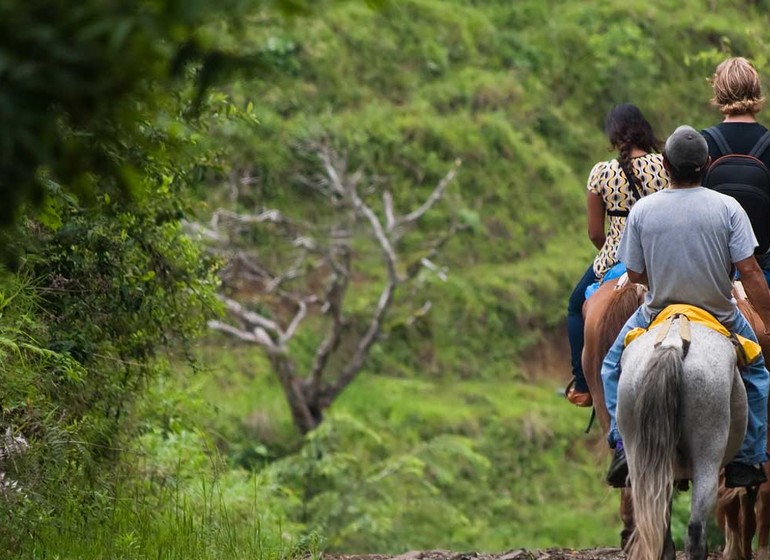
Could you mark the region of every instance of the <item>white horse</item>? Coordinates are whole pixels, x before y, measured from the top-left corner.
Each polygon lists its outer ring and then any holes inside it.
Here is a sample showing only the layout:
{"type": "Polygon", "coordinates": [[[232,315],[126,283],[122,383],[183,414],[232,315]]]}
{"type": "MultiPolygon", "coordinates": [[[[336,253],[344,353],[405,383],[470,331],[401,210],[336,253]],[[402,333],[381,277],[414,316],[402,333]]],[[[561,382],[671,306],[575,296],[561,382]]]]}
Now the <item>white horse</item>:
{"type": "Polygon", "coordinates": [[[746,392],[737,368],[736,350],[728,338],[705,326],[678,316],[671,322],[655,327],[631,342],[624,352],[618,392],[617,420],[627,456],[636,527],[627,547],[630,560],[675,559],[675,554],[670,525],[673,485],[676,480],[692,480],[692,497],[686,544],[687,559],[704,560],[707,556],[706,523],[715,505],[720,468],[734,456],[743,441],[747,424],[747,407],[746,392]]]}

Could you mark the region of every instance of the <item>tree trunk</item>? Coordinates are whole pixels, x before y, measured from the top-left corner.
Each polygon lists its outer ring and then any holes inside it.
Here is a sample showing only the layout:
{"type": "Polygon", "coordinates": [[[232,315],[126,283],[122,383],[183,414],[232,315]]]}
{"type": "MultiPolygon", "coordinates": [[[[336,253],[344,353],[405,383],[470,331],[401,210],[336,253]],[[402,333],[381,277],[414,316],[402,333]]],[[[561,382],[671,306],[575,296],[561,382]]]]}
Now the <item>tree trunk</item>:
{"type": "Polygon", "coordinates": [[[321,424],[323,408],[314,399],[310,399],[304,388],[303,380],[296,375],[296,369],[292,360],[283,353],[271,355],[270,360],[274,370],[278,377],[290,408],[294,424],[303,436],[321,424]]]}

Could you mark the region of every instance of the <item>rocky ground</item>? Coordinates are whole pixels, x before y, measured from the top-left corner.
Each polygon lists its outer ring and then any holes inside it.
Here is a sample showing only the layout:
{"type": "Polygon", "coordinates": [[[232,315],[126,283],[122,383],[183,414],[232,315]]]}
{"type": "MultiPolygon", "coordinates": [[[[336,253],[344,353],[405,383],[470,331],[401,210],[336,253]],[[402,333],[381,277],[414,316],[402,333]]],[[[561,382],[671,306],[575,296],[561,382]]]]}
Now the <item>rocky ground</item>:
{"type": "MultiPolygon", "coordinates": [[[[376,554],[366,555],[323,555],[324,560],[563,560],[624,560],[627,556],[618,548],[600,548],[580,550],[562,549],[554,548],[552,549],[537,550],[517,549],[497,554],[470,552],[462,553],[439,550],[427,551],[412,551],[397,556],[376,554]]],[[[721,555],[716,551],[709,555],[710,560],[720,559],[721,555]]],[[[684,558],[684,552],[678,552],[677,558],[684,558]]]]}

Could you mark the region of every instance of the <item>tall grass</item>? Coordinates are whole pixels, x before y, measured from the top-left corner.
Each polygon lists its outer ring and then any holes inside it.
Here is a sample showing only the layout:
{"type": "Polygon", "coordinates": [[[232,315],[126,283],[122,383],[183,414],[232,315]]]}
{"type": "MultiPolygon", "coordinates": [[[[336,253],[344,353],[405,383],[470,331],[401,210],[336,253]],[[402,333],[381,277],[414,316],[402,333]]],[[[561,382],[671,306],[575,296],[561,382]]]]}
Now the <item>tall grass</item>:
{"type": "Polygon", "coordinates": [[[62,560],[149,560],[232,560],[236,559],[271,560],[318,556],[321,545],[320,539],[313,535],[299,538],[284,530],[280,521],[265,521],[265,513],[256,499],[258,492],[252,487],[248,507],[232,508],[219,481],[200,479],[195,495],[191,496],[178,485],[162,487],[141,488],[129,481],[121,481],[111,497],[106,497],[99,506],[92,505],[85,511],[74,506],[75,501],[65,501],[55,520],[42,526],[18,553],[19,558],[62,560]]]}

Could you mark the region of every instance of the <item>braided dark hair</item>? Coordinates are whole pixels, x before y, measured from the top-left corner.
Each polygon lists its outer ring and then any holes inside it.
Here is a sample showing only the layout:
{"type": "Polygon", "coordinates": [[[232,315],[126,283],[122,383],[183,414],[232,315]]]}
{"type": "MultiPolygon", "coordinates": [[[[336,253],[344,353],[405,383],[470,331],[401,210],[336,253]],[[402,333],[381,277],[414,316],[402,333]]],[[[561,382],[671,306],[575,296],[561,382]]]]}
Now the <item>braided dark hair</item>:
{"type": "Polygon", "coordinates": [[[636,147],[647,152],[659,152],[662,144],[654,135],[651,125],[645,118],[639,108],[632,104],[626,103],[613,107],[607,115],[605,123],[605,131],[613,149],[617,149],[619,153],[618,159],[622,167],[630,173],[635,184],[641,189],[641,180],[635,175],[631,161],[630,152],[636,147]]]}

